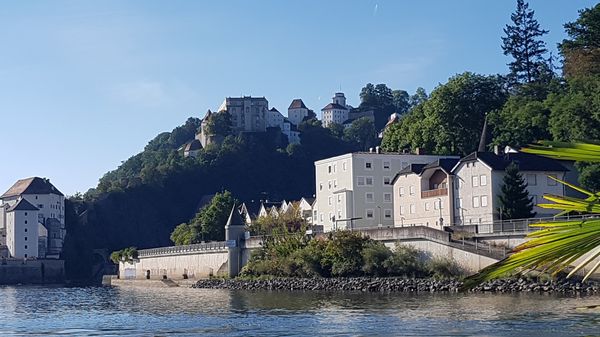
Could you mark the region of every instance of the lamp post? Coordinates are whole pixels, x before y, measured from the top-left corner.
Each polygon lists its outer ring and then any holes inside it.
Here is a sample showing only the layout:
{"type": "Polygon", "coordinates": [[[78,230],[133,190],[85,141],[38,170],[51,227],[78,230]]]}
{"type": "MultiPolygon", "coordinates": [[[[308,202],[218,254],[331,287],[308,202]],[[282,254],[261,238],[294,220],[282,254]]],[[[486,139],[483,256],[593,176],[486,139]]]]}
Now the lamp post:
{"type": "Polygon", "coordinates": [[[442,199],[438,197],[439,198],[435,198],[439,201],[438,206],[439,211],[440,215],[439,221],[441,229],[443,229],[443,223],[442,206],[442,199]]]}
{"type": "Polygon", "coordinates": [[[379,206],[375,206],[378,208],[379,218],[379,220],[378,225],[381,226],[382,226],[382,220],[381,222],[382,218],[381,211],[381,206],[377,205],[379,206]]]}
{"type": "Polygon", "coordinates": [[[401,227],[403,227],[404,223],[405,217],[401,216],[403,217],[400,217],[401,223],[401,227]]]}

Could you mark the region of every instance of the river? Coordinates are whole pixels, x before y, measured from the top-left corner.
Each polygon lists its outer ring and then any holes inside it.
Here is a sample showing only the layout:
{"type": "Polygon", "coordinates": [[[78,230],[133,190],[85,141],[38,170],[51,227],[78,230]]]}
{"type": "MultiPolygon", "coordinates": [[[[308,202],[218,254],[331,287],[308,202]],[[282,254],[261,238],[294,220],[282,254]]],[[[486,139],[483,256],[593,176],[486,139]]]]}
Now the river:
{"type": "Polygon", "coordinates": [[[339,336],[593,336],[600,336],[600,309],[580,309],[585,306],[600,305],[600,296],[581,297],[535,294],[498,295],[494,294],[402,294],[279,292],[257,292],[180,288],[113,288],[11,287],[0,287],[0,336],[33,336],[44,335],[79,336],[198,336],[311,336],[316,335],[339,336]]]}

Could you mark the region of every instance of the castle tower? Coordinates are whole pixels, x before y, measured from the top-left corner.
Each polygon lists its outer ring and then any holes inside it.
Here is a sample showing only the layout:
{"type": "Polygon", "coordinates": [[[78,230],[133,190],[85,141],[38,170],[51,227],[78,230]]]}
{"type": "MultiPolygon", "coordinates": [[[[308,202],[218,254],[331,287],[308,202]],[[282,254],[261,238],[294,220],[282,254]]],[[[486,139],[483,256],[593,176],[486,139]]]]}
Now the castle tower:
{"type": "Polygon", "coordinates": [[[225,234],[228,247],[228,272],[230,278],[237,276],[241,269],[242,265],[241,246],[240,248],[241,243],[244,239],[245,229],[245,223],[241,216],[240,212],[238,210],[237,205],[234,204],[231,211],[229,218],[225,227],[225,234]]]}

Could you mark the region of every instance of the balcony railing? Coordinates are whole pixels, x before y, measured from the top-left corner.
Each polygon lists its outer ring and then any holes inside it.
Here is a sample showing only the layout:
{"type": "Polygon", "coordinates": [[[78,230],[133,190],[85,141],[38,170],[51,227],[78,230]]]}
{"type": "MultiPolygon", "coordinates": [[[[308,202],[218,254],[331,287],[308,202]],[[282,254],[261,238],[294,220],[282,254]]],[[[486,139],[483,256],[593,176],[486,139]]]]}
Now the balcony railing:
{"type": "Polygon", "coordinates": [[[421,198],[429,198],[433,197],[444,196],[448,195],[448,189],[446,188],[439,188],[437,189],[436,189],[424,191],[421,192],[421,198]]]}

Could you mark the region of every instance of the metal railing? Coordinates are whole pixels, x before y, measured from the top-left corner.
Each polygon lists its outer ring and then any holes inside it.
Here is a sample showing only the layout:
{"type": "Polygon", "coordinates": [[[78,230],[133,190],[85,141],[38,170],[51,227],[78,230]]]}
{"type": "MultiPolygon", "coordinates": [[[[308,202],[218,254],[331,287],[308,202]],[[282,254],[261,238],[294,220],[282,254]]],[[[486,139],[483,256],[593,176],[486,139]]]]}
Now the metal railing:
{"type": "Polygon", "coordinates": [[[211,242],[195,244],[187,245],[176,246],[162,247],[149,249],[139,250],[138,253],[138,257],[150,257],[157,256],[176,255],[180,255],[191,254],[204,251],[225,250],[227,249],[226,241],[217,241],[215,242],[211,242]]]}
{"type": "Polygon", "coordinates": [[[556,217],[546,217],[522,219],[502,220],[497,220],[492,223],[486,224],[476,224],[478,228],[478,233],[526,233],[538,230],[538,228],[530,226],[536,224],[557,221],[564,221],[583,220],[596,218],[600,218],[598,215],[582,215],[572,216],[566,215],[568,216],[556,217]]]}

